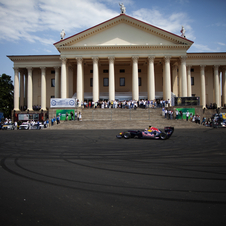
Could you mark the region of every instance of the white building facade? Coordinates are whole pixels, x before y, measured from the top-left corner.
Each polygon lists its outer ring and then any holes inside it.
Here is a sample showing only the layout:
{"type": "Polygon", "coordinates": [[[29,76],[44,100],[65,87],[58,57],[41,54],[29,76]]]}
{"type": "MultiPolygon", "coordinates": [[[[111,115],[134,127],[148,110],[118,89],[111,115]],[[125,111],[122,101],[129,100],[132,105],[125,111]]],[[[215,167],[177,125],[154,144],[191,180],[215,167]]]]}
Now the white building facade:
{"type": "Polygon", "coordinates": [[[31,111],[33,110],[33,105],[39,105],[43,111],[50,107],[50,98],[69,98],[74,97],[78,99],[80,103],[89,100],[97,101],[103,99],[115,100],[116,99],[132,99],[134,100],[145,99],[153,100],[162,98],[166,100],[170,99],[174,96],[179,97],[188,97],[195,96],[200,97],[200,104],[204,107],[214,102],[219,107],[226,105],[226,53],[186,53],[193,42],[183,37],[176,35],[133,18],[123,13],[116,17],[68,38],[62,39],[58,42],[54,44],[60,55],[8,56],[14,63],[15,78],[14,79],[14,110],[18,111],[25,106],[31,111]]]}

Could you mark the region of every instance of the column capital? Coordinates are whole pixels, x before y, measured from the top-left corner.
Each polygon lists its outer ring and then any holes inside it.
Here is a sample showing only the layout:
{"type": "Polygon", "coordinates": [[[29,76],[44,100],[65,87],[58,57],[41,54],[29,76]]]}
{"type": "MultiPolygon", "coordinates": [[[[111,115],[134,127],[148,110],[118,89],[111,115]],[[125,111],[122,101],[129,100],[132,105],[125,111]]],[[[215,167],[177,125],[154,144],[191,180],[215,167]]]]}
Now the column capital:
{"type": "Polygon", "coordinates": [[[61,56],[60,59],[62,62],[66,63],[67,59],[67,57],[63,56],[61,56]]]}
{"type": "Polygon", "coordinates": [[[218,70],[220,65],[214,65],[214,69],[217,70],[218,70]]]}
{"type": "Polygon", "coordinates": [[[185,63],[187,58],[187,56],[181,56],[180,58],[182,63],[185,63]]]}
{"type": "Polygon", "coordinates": [[[115,58],[115,56],[108,56],[109,62],[112,63],[114,62],[115,58]]]}
{"type": "Polygon", "coordinates": [[[19,67],[13,67],[14,71],[20,72],[19,71],[19,67]]]}
{"type": "Polygon", "coordinates": [[[134,63],[137,63],[139,58],[139,56],[135,55],[131,57],[133,58],[132,59],[134,63]]]}
{"type": "Polygon", "coordinates": [[[202,69],[205,69],[206,65],[200,65],[201,70],[202,69]]]}
{"type": "Polygon", "coordinates": [[[30,67],[25,68],[29,71],[33,71],[31,70],[34,68],[30,67]]]}
{"type": "Polygon", "coordinates": [[[164,55],[165,62],[170,62],[171,56],[170,55],[166,55],[165,57],[164,55]]]}
{"type": "Polygon", "coordinates": [[[149,64],[150,63],[154,63],[155,55],[148,55],[149,64]]]}
{"type": "Polygon", "coordinates": [[[187,69],[191,69],[192,65],[186,65],[187,69]]]}
{"type": "Polygon", "coordinates": [[[99,57],[98,56],[94,56],[92,57],[93,63],[98,63],[99,57]]]}
{"type": "Polygon", "coordinates": [[[40,68],[43,73],[46,69],[46,67],[40,67],[40,68]]]}
{"type": "Polygon", "coordinates": [[[82,63],[83,59],[81,56],[79,56],[75,58],[77,61],[77,63],[82,63]]]}

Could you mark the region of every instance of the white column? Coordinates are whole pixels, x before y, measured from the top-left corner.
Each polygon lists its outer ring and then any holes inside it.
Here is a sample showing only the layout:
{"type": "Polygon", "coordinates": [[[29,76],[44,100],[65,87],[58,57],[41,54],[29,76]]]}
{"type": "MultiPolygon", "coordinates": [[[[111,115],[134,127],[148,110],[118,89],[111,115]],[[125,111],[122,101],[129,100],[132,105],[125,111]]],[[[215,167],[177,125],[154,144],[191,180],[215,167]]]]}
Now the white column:
{"type": "Polygon", "coordinates": [[[77,62],[77,98],[79,101],[79,107],[81,106],[81,102],[85,101],[83,99],[83,93],[82,95],[83,89],[83,68],[82,61],[83,61],[82,57],[78,57],[76,58],[77,62]]]}
{"type": "Polygon", "coordinates": [[[217,105],[217,107],[220,107],[220,103],[219,92],[219,73],[218,69],[219,67],[220,66],[216,65],[214,67],[214,90],[215,98],[215,102],[217,105]]]}
{"type": "Polygon", "coordinates": [[[200,86],[201,90],[200,103],[200,104],[204,109],[206,106],[206,94],[205,79],[205,65],[200,65],[200,78],[201,88],[200,86]]]}
{"type": "Polygon", "coordinates": [[[15,111],[19,111],[19,70],[18,68],[14,68],[14,109],[15,111]]]}
{"type": "Polygon", "coordinates": [[[67,85],[66,70],[66,63],[67,59],[65,58],[61,58],[62,62],[61,69],[61,98],[66,98],[67,96],[67,90],[66,92],[67,85]]]}
{"type": "Polygon", "coordinates": [[[30,67],[31,68],[27,68],[28,72],[28,81],[27,86],[28,86],[27,90],[28,88],[27,95],[27,110],[32,111],[33,109],[33,88],[32,73],[32,68],[30,67]]]}
{"type": "Polygon", "coordinates": [[[223,106],[226,105],[226,67],[223,68],[222,77],[222,94],[223,102],[223,106]]]}
{"type": "Polygon", "coordinates": [[[181,64],[180,62],[179,69],[179,77],[178,82],[179,80],[179,85],[178,89],[179,95],[177,96],[182,97],[182,80],[181,82],[182,79],[182,75],[181,64]]]}
{"type": "Polygon", "coordinates": [[[138,99],[139,101],[139,90],[138,75],[138,61],[139,57],[137,56],[132,56],[133,63],[132,74],[132,99],[137,101],[138,99]]]}
{"type": "Polygon", "coordinates": [[[93,101],[96,102],[99,100],[99,74],[98,61],[98,57],[94,57],[92,58],[93,60],[93,101]]]}
{"type": "Polygon", "coordinates": [[[191,81],[191,67],[189,64],[187,67],[187,96],[190,97],[192,96],[191,81]]]}
{"type": "Polygon", "coordinates": [[[184,56],[181,56],[181,81],[182,91],[181,89],[182,93],[182,97],[187,97],[187,82],[186,67],[186,58],[188,57],[184,56]]]}
{"type": "Polygon", "coordinates": [[[84,103],[84,91],[85,91],[84,86],[85,82],[84,84],[84,75],[85,67],[84,69],[85,65],[84,61],[83,60],[82,67],[82,99],[84,103]]]}
{"type": "Polygon", "coordinates": [[[55,68],[55,98],[60,98],[60,84],[59,71],[59,67],[55,67],[54,70],[55,68]]]}
{"type": "Polygon", "coordinates": [[[169,98],[171,101],[171,81],[170,66],[170,60],[171,56],[165,56],[165,71],[163,81],[164,91],[163,96],[164,100],[168,100],[169,98]]]}
{"type": "Polygon", "coordinates": [[[148,58],[149,62],[148,66],[148,70],[147,85],[148,96],[148,100],[155,100],[155,81],[154,66],[154,62],[155,56],[149,55],[148,58]]]}
{"type": "Polygon", "coordinates": [[[220,73],[221,73],[219,70],[219,102],[220,108],[222,103],[221,96],[221,77],[220,73]]]}
{"type": "Polygon", "coordinates": [[[26,108],[27,106],[27,99],[28,93],[27,95],[28,91],[28,74],[26,71],[25,78],[25,96],[24,100],[25,98],[26,108]]]}
{"type": "Polygon", "coordinates": [[[46,69],[47,68],[43,67],[41,69],[41,109],[45,111],[46,109],[46,69]]]}
{"type": "Polygon", "coordinates": [[[23,111],[24,103],[24,70],[21,70],[20,73],[20,107],[21,109],[21,106],[23,111]]]}
{"type": "Polygon", "coordinates": [[[115,100],[115,79],[114,64],[115,57],[111,56],[109,58],[108,56],[109,62],[109,99],[110,101],[115,100]]]}
{"type": "Polygon", "coordinates": [[[173,91],[172,91],[177,97],[179,92],[178,89],[178,81],[177,83],[178,79],[177,73],[178,67],[177,65],[173,65],[172,72],[172,85],[173,91]]]}

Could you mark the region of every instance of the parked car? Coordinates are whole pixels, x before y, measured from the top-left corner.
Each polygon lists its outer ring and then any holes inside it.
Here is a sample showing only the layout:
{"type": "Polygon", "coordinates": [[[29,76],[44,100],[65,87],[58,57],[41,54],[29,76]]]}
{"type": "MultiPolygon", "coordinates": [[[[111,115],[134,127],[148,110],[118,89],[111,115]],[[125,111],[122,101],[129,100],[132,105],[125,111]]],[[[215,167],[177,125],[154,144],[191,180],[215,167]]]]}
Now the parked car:
{"type": "Polygon", "coordinates": [[[24,122],[19,126],[19,130],[26,130],[30,129],[30,124],[26,122],[24,122]]]}
{"type": "Polygon", "coordinates": [[[15,128],[14,124],[12,123],[6,123],[2,126],[2,130],[14,130],[15,128]]]}

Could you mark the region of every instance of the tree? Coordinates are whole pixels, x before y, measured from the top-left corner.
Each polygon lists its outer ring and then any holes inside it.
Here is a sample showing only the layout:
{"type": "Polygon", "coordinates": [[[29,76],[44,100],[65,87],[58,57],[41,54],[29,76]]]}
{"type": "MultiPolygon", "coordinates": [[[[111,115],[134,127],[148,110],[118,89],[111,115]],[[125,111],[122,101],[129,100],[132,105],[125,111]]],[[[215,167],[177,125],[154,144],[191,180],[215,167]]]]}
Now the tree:
{"type": "Polygon", "coordinates": [[[0,77],[0,112],[2,112],[4,113],[4,117],[6,117],[10,118],[11,116],[11,111],[13,110],[14,100],[14,88],[13,83],[11,79],[11,76],[5,75],[7,74],[2,74],[0,77]]]}

